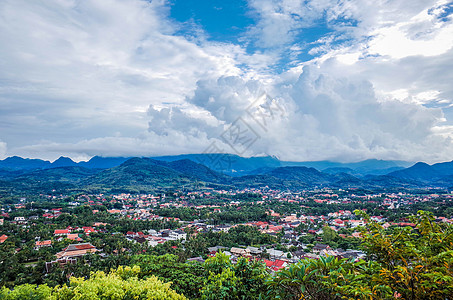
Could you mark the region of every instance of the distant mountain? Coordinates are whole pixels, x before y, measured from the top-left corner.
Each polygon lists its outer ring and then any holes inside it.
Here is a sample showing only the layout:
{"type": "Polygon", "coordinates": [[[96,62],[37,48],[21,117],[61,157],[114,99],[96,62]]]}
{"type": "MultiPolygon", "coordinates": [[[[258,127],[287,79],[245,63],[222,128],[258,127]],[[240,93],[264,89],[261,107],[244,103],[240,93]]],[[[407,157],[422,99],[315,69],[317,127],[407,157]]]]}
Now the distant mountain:
{"type": "Polygon", "coordinates": [[[434,167],[422,162],[419,162],[414,165],[408,168],[390,173],[387,175],[399,178],[429,182],[439,179],[444,175],[438,171],[434,167]]]}
{"type": "Polygon", "coordinates": [[[379,176],[369,176],[361,181],[361,186],[366,188],[383,189],[383,190],[390,189],[410,189],[428,187],[426,184],[416,180],[407,179],[386,175],[379,176]]]}
{"type": "Polygon", "coordinates": [[[355,171],[363,174],[364,173],[369,173],[378,170],[385,170],[393,168],[406,168],[412,165],[412,163],[404,161],[391,161],[385,160],[369,159],[362,161],[353,163],[349,163],[343,164],[345,166],[355,170],[355,171]]]}
{"type": "Polygon", "coordinates": [[[198,179],[199,180],[207,182],[225,182],[229,180],[229,176],[220,173],[212,170],[204,165],[196,163],[191,160],[187,159],[180,160],[174,161],[167,163],[168,167],[175,170],[198,179]]]}
{"type": "Polygon", "coordinates": [[[217,172],[223,173],[232,176],[240,176],[248,174],[253,171],[260,168],[275,168],[281,166],[281,162],[276,158],[268,156],[260,157],[254,157],[246,158],[231,154],[214,153],[212,154],[188,154],[172,156],[165,156],[153,157],[153,159],[169,162],[185,159],[188,159],[196,163],[201,164],[217,172]]]}
{"type": "Polygon", "coordinates": [[[305,183],[307,185],[317,185],[326,184],[330,182],[330,175],[319,171],[314,168],[300,167],[281,167],[273,170],[266,174],[274,177],[285,180],[298,181],[305,183]]]}
{"type": "Polygon", "coordinates": [[[453,175],[453,161],[449,162],[446,162],[433,164],[431,167],[442,176],[449,176],[453,175]]]}
{"type": "Polygon", "coordinates": [[[181,183],[188,180],[183,174],[175,170],[160,165],[153,160],[148,158],[132,158],[118,166],[104,170],[93,176],[87,179],[84,183],[90,185],[119,186],[145,186],[150,185],[159,187],[166,186],[170,186],[174,183],[181,183]]]}
{"type": "Polygon", "coordinates": [[[64,181],[68,182],[77,183],[86,178],[95,174],[100,171],[76,166],[69,166],[67,167],[63,167],[53,168],[38,170],[34,170],[30,172],[17,176],[12,180],[19,181],[30,181],[28,182],[37,181],[43,181],[41,182],[50,181],[64,181]]]}
{"type": "Polygon", "coordinates": [[[63,157],[63,156],[53,162],[50,167],[53,168],[65,167],[72,166],[77,166],[78,164],[71,159],[67,157],[63,157]]]}
{"type": "Polygon", "coordinates": [[[138,188],[141,190],[150,190],[158,188],[180,188],[183,186],[197,186],[200,182],[215,183],[227,183],[229,177],[216,172],[202,165],[195,163],[190,160],[181,160],[170,162],[160,161],[148,158],[131,158],[118,166],[101,171],[95,175],[90,177],[83,181],[84,184],[90,186],[101,186],[107,188],[138,188]]]}
{"type": "Polygon", "coordinates": [[[263,174],[255,175],[250,175],[234,178],[232,182],[235,186],[244,187],[263,187],[268,186],[269,188],[280,189],[303,189],[313,187],[352,187],[361,186],[361,180],[351,175],[345,173],[341,173],[333,175],[321,172],[313,168],[301,167],[279,167],[263,174]]]}
{"type": "Polygon", "coordinates": [[[54,190],[63,191],[74,191],[78,189],[82,180],[96,173],[97,171],[79,167],[58,167],[60,168],[41,169],[33,170],[20,174],[14,173],[4,177],[0,183],[0,187],[7,188],[16,193],[33,193],[50,192],[54,190]]]}
{"type": "Polygon", "coordinates": [[[48,161],[46,161],[38,159],[33,159],[23,158],[16,156],[12,156],[14,157],[9,157],[3,160],[0,160],[0,168],[7,169],[15,170],[34,169],[40,169],[49,167],[52,164],[48,161]]]}
{"type": "Polygon", "coordinates": [[[353,169],[345,167],[332,167],[324,169],[323,168],[322,172],[333,175],[336,174],[342,173],[351,174],[357,174],[353,169]]]}
{"type": "Polygon", "coordinates": [[[331,174],[335,174],[343,172],[356,176],[375,175],[381,175],[388,174],[389,172],[409,167],[413,163],[402,161],[390,161],[384,160],[371,159],[352,163],[343,163],[327,161],[298,162],[281,161],[282,166],[300,166],[311,167],[316,169],[326,171],[331,174]]]}
{"type": "MultiPolygon", "coordinates": [[[[281,161],[274,157],[268,156],[246,158],[231,154],[214,153],[212,154],[186,154],[182,155],[153,157],[151,158],[159,161],[170,162],[186,159],[190,160],[195,163],[203,165],[217,172],[232,176],[238,176],[263,174],[269,170],[280,167],[303,167],[314,168],[320,171],[326,169],[332,170],[338,168],[349,168],[355,172],[345,172],[355,176],[364,176],[369,174],[378,175],[382,175],[412,165],[407,162],[397,161],[369,160],[353,163],[342,163],[327,161],[297,162],[285,161],[281,161]]],[[[18,157],[11,157],[4,160],[0,160],[0,169],[25,170],[50,168],[70,166],[78,166],[93,169],[106,169],[118,166],[132,157],[105,157],[95,156],[88,161],[84,161],[77,163],[66,157],[61,157],[52,163],[38,159],[25,159],[18,157]]],[[[334,175],[339,172],[333,172],[334,175]]]]}
{"type": "Polygon", "coordinates": [[[55,168],[71,166],[78,166],[93,169],[105,169],[117,166],[131,158],[119,157],[103,157],[95,156],[86,162],[84,161],[77,163],[71,159],[67,157],[61,157],[52,163],[51,162],[39,159],[32,159],[24,158],[13,156],[0,161],[0,169],[19,170],[27,170],[38,169],[55,168]]]}
{"type": "Polygon", "coordinates": [[[121,157],[107,157],[93,156],[89,161],[85,162],[84,161],[80,162],[79,161],[79,165],[86,168],[95,169],[106,169],[118,166],[126,161],[131,158],[121,157]]]}
{"type": "Polygon", "coordinates": [[[148,192],[157,189],[211,187],[231,188],[264,187],[287,190],[297,190],[316,187],[389,189],[434,187],[453,188],[453,161],[431,165],[420,162],[401,170],[403,162],[371,160],[355,163],[346,164],[330,162],[282,162],[272,157],[244,158],[232,155],[216,154],[212,156],[205,154],[189,155],[159,157],[159,159],[145,158],[127,158],[119,157],[113,158],[93,157],[90,161],[77,163],[66,157],[61,157],[52,163],[41,160],[24,159],[19,157],[13,157],[0,161],[0,190],[30,192],[60,190],[73,191],[115,191],[148,192]],[[207,159],[214,168],[220,163],[230,162],[230,170],[220,172],[207,166],[207,159]],[[331,166],[321,171],[313,167],[297,166],[297,164],[331,166]],[[281,166],[289,163],[292,166],[281,166]]]}

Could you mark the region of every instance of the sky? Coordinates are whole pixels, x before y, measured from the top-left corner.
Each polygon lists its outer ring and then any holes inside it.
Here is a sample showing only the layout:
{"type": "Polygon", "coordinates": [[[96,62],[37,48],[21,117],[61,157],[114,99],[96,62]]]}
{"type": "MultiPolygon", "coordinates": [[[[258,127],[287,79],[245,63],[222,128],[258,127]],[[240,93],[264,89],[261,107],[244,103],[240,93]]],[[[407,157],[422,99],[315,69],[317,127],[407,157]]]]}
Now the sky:
{"type": "Polygon", "coordinates": [[[64,155],[78,161],[95,156],[151,156],[193,153],[230,153],[246,156],[272,155],[282,160],[301,161],[328,160],[347,162],[374,159],[436,162],[453,160],[453,1],[439,0],[190,0],[1,0],[0,8],[0,160],[13,155],[52,160],[64,155]]]}

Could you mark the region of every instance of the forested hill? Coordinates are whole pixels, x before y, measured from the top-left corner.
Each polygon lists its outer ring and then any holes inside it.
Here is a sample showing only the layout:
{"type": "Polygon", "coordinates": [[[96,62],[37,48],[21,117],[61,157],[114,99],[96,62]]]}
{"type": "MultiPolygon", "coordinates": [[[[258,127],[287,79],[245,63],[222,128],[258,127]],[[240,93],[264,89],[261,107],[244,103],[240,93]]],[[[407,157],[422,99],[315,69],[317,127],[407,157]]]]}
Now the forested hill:
{"type": "MultiPolygon", "coordinates": [[[[376,175],[384,175],[394,171],[403,169],[412,165],[411,162],[379,160],[373,159],[352,163],[343,163],[328,161],[314,161],[302,162],[282,161],[274,157],[269,156],[259,157],[242,157],[230,154],[213,153],[215,154],[191,154],[168,156],[150,157],[155,160],[170,163],[175,161],[188,160],[203,165],[209,168],[231,176],[240,176],[261,174],[273,169],[280,167],[301,167],[314,168],[320,171],[326,171],[329,173],[339,173],[344,172],[355,176],[376,175]]],[[[67,157],[61,157],[53,162],[37,159],[31,159],[14,156],[0,161],[0,169],[17,170],[46,169],[51,168],[77,166],[92,169],[105,169],[118,166],[133,157],[106,157],[94,156],[88,161],[75,162],[67,157]]]]}
{"type": "MultiPolygon", "coordinates": [[[[109,158],[105,160],[98,158],[94,159],[98,165],[106,166],[114,164],[113,167],[103,168],[83,167],[81,163],[76,164],[69,159],[59,159],[52,164],[58,163],[59,167],[50,167],[35,160],[27,160],[16,158],[3,160],[0,169],[0,189],[4,192],[17,192],[21,193],[55,191],[91,191],[116,192],[120,191],[137,192],[150,192],[158,189],[181,188],[189,189],[208,188],[221,188],[226,189],[252,187],[257,188],[266,187],[284,190],[296,190],[319,187],[384,189],[436,187],[446,189],[453,187],[453,162],[431,165],[418,163],[411,167],[391,172],[385,175],[359,175],[354,170],[347,168],[327,168],[324,172],[313,167],[299,166],[284,166],[272,167],[264,165],[242,176],[231,176],[225,172],[211,169],[202,163],[185,158],[179,160],[143,158],[109,158]],[[24,164],[30,166],[25,169],[24,164]]],[[[381,162],[383,168],[390,164],[381,162]]],[[[259,166],[254,160],[253,167],[259,166]]]]}

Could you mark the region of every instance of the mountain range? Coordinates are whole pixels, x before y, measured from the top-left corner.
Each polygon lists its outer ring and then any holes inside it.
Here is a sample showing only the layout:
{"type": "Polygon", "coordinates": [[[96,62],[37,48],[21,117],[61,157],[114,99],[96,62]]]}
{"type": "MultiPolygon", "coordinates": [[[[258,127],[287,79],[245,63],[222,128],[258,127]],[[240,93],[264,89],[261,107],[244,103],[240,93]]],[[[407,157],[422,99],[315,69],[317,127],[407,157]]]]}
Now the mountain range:
{"type": "Polygon", "coordinates": [[[453,162],[438,163],[431,165],[421,162],[414,164],[401,161],[369,160],[353,163],[342,163],[326,161],[310,162],[289,162],[281,161],[274,157],[258,157],[246,158],[228,154],[192,154],[187,155],[152,157],[154,158],[100,157],[96,156],[85,162],[75,162],[66,157],[61,157],[53,162],[36,159],[26,159],[18,157],[10,157],[0,161],[0,190],[22,192],[43,192],[51,190],[74,191],[145,192],[171,188],[183,188],[191,189],[203,187],[231,188],[264,187],[293,190],[320,187],[389,189],[434,187],[445,188],[453,187],[453,162]]]}
{"type": "MultiPolygon", "coordinates": [[[[237,176],[263,174],[272,169],[279,167],[288,167],[293,166],[313,168],[333,174],[340,173],[348,173],[356,176],[375,175],[383,175],[393,171],[401,170],[412,165],[414,163],[402,161],[394,161],[370,159],[359,162],[349,163],[345,163],[326,161],[315,161],[303,162],[281,161],[275,157],[270,156],[254,157],[246,158],[231,154],[222,154],[189,154],[169,156],[150,157],[153,159],[166,162],[171,162],[183,160],[188,160],[205,166],[213,170],[232,176],[237,176]]],[[[15,170],[47,169],[61,167],[77,166],[92,169],[106,169],[118,166],[132,157],[106,157],[94,156],[88,161],[75,162],[67,157],[61,157],[53,162],[37,159],[22,158],[17,156],[13,156],[0,161],[0,169],[15,170]]]]}

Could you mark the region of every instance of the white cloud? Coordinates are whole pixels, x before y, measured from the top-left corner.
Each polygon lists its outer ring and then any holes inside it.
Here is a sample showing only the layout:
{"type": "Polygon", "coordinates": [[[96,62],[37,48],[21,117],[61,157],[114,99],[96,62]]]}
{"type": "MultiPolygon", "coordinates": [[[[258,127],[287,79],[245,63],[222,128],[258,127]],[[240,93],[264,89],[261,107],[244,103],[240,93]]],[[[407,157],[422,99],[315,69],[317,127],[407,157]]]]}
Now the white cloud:
{"type": "MultiPolygon", "coordinates": [[[[5,129],[1,137],[8,142],[11,151],[22,146],[54,139],[64,142],[76,142],[81,140],[114,135],[132,136],[147,129],[148,122],[146,114],[149,105],[183,104],[185,96],[192,92],[198,80],[223,75],[239,75],[245,73],[236,65],[247,61],[249,57],[244,50],[235,45],[205,42],[201,46],[173,33],[176,26],[166,19],[168,6],[164,1],[119,1],[115,0],[89,1],[53,0],[44,2],[17,0],[9,0],[0,2],[0,51],[2,55],[0,62],[0,118],[5,129]]],[[[260,67],[267,58],[262,55],[252,55],[250,64],[260,67]]]]}
{"type": "MultiPolygon", "coordinates": [[[[249,0],[257,21],[243,38],[245,46],[208,41],[201,31],[194,40],[175,35],[178,26],[167,19],[169,6],[165,1],[117,0],[87,1],[53,0],[45,1],[5,0],[0,3],[0,121],[1,131],[0,155],[18,154],[53,159],[63,154],[81,158],[97,155],[153,155],[203,152],[213,142],[226,151],[235,153],[221,136],[240,116],[260,137],[245,154],[270,154],[293,160],[339,159],[354,160],[373,158],[438,161],[451,159],[452,118],[446,110],[453,103],[453,37],[451,17],[442,17],[448,1],[416,0],[409,4],[404,0],[383,1],[344,0],[336,1],[249,0]],[[275,100],[269,103],[285,112],[268,119],[265,128],[246,109],[266,91],[275,100]],[[321,20],[333,31],[309,46],[298,42],[298,36],[321,20]],[[285,54],[294,60],[281,68],[298,65],[280,75],[273,68],[285,54]],[[301,63],[297,61],[298,54],[309,49],[318,56],[312,61],[301,63]],[[249,54],[246,49],[252,43],[261,50],[249,54]]],[[[266,105],[261,103],[260,110],[265,110],[266,105]]]]}
{"type": "MultiPolygon", "coordinates": [[[[224,78],[208,84],[199,84],[193,98],[187,100],[216,118],[225,130],[239,117],[260,137],[250,148],[247,154],[272,154],[288,160],[312,160],[327,159],[348,160],[352,161],[369,158],[385,158],[414,160],[421,159],[433,161],[447,158],[453,149],[452,143],[436,130],[441,122],[443,115],[441,109],[427,108],[414,103],[405,103],[394,100],[381,102],[377,97],[371,84],[362,80],[353,80],[343,77],[333,77],[324,71],[306,67],[298,79],[277,81],[270,85],[263,86],[251,81],[245,81],[238,78],[224,78]],[[255,98],[251,95],[258,95],[265,90],[276,96],[273,116],[268,113],[265,129],[256,122],[256,115],[249,115],[247,108],[255,98]],[[431,152],[433,145],[439,146],[442,151],[431,152]]],[[[150,123],[150,130],[162,137],[167,137],[170,131],[174,136],[178,132],[199,141],[198,144],[206,144],[207,140],[221,143],[224,150],[235,154],[234,145],[230,148],[222,137],[222,133],[209,126],[203,125],[203,118],[189,116],[178,111],[174,116],[169,116],[170,110],[153,111],[153,117],[164,121],[165,132],[159,133],[150,123]]]]}

